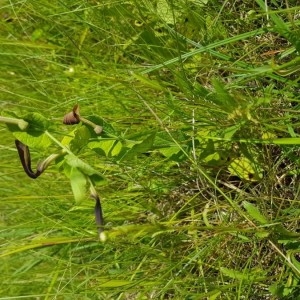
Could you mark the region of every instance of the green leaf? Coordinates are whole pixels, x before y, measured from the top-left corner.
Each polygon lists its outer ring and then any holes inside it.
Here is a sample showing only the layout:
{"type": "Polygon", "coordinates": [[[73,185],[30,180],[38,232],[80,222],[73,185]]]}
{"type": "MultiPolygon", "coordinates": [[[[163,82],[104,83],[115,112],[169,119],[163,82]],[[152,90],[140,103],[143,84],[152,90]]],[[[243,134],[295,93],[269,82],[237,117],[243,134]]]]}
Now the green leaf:
{"type": "Polygon", "coordinates": [[[97,141],[93,141],[88,143],[88,147],[91,149],[100,149],[104,152],[105,156],[110,157],[117,156],[121,151],[123,147],[122,143],[117,140],[111,139],[100,139],[97,141]]]}
{"type": "Polygon", "coordinates": [[[223,154],[220,150],[220,152],[214,152],[206,156],[203,160],[203,162],[209,166],[220,166],[225,164],[227,156],[226,156],[224,152],[223,154]]]}
{"type": "Polygon", "coordinates": [[[165,23],[174,25],[175,20],[174,19],[175,16],[174,15],[177,11],[172,10],[167,1],[168,0],[158,0],[157,3],[157,13],[159,16],[165,23]]]}
{"type": "Polygon", "coordinates": [[[146,86],[147,86],[155,90],[161,91],[164,90],[164,87],[159,84],[159,82],[151,78],[150,80],[146,75],[142,75],[134,73],[132,73],[133,78],[134,77],[146,86]]]}
{"type": "Polygon", "coordinates": [[[35,41],[41,38],[44,34],[44,32],[42,28],[39,28],[35,29],[31,35],[31,39],[34,41],[35,41]]]}
{"type": "Polygon", "coordinates": [[[298,270],[300,271],[300,263],[296,257],[294,256],[297,255],[298,255],[298,251],[292,250],[294,251],[289,251],[287,252],[291,252],[289,256],[291,259],[291,261],[298,270]]]}
{"type": "Polygon", "coordinates": [[[77,153],[88,144],[89,140],[91,136],[90,130],[85,126],[81,126],[75,131],[74,136],[74,137],[70,142],[70,147],[71,151],[77,153]]]}
{"type": "Polygon", "coordinates": [[[236,124],[225,129],[223,133],[225,139],[227,140],[232,139],[235,133],[242,127],[242,123],[237,123],[239,124],[236,124]]]}
{"type": "Polygon", "coordinates": [[[216,292],[211,292],[209,293],[213,295],[209,296],[208,300],[214,300],[219,299],[219,295],[220,296],[222,292],[220,291],[214,291],[216,292]]]}
{"type": "Polygon", "coordinates": [[[262,225],[267,224],[269,223],[267,219],[261,214],[257,207],[256,207],[252,204],[246,201],[243,201],[243,205],[246,210],[247,211],[251,218],[257,221],[262,225]]]}
{"type": "Polygon", "coordinates": [[[14,132],[13,134],[15,138],[19,140],[26,145],[31,148],[31,147],[40,150],[44,150],[48,148],[52,143],[52,140],[45,134],[40,135],[38,136],[34,136],[25,132],[14,132]]]}
{"type": "Polygon", "coordinates": [[[266,231],[258,231],[254,234],[260,239],[266,239],[269,235],[270,237],[270,232],[266,231]]]}
{"type": "Polygon", "coordinates": [[[260,269],[245,270],[241,271],[236,270],[223,267],[221,267],[220,270],[224,275],[234,279],[246,281],[258,281],[263,279],[261,278],[265,278],[266,274],[266,272],[260,269]]]}
{"type": "Polygon", "coordinates": [[[130,149],[135,153],[142,153],[151,150],[151,148],[152,148],[155,136],[155,133],[146,137],[141,143],[135,145],[130,149]]]}
{"type": "Polygon", "coordinates": [[[23,143],[29,147],[32,147],[38,149],[46,149],[52,144],[52,140],[44,132],[50,127],[50,122],[44,117],[40,114],[36,113],[31,113],[22,118],[30,124],[26,130],[27,131],[22,131],[16,126],[12,125],[8,125],[9,130],[12,132],[16,139],[20,140],[23,143]]]}
{"type": "Polygon", "coordinates": [[[70,154],[65,156],[65,162],[70,166],[79,170],[84,174],[88,176],[97,175],[102,176],[100,173],[88,164],[83,161],[76,156],[70,154]]]}
{"type": "Polygon", "coordinates": [[[233,98],[225,88],[218,80],[214,79],[213,82],[214,87],[216,92],[215,95],[214,102],[221,108],[226,112],[231,112],[237,107],[237,103],[234,97],[233,98]]]}
{"type": "Polygon", "coordinates": [[[273,143],[277,145],[299,145],[300,143],[300,138],[279,138],[271,140],[271,143],[273,143]]]}
{"type": "Polygon", "coordinates": [[[68,167],[64,169],[66,174],[69,178],[71,183],[72,190],[75,200],[76,204],[80,204],[86,197],[87,185],[87,179],[85,175],[75,167],[68,167]]]}
{"type": "Polygon", "coordinates": [[[77,129],[76,127],[74,130],[70,132],[66,135],[65,135],[61,141],[61,144],[65,146],[69,146],[71,142],[74,139],[77,129]]]}
{"type": "Polygon", "coordinates": [[[178,146],[174,144],[175,145],[164,148],[159,149],[159,152],[164,156],[169,159],[171,159],[173,156],[178,154],[181,150],[178,146]]]}
{"type": "Polygon", "coordinates": [[[178,144],[174,142],[174,140],[165,132],[161,132],[157,133],[155,139],[154,143],[153,148],[157,150],[164,156],[170,160],[178,162],[180,162],[186,159],[186,154],[185,156],[184,150],[186,153],[190,151],[190,146],[187,142],[189,138],[185,133],[181,131],[176,131],[178,132],[172,132],[172,136],[177,142],[178,140],[178,144]]]}
{"type": "Polygon", "coordinates": [[[114,279],[116,280],[106,280],[102,283],[99,283],[99,286],[102,288],[112,288],[119,287],[131,284],[133,284],[133,282],[128,280],[118,280],[114,279]]]}
{"type": "Polygon", "coordinates": [[[239,177],[239,178],[251,181],[257,181],[261,179],[263,177],[261,168],[252,161],[245,157],[240,157],[232,160],[228,167],[229,172],[233,175],[239,177]]]}
{"type": "MultiPolygon", "coordinates": [[[[95,115],[92,116],[88,117],[87,118],[87,119],[100,126],[103,128],[103,132],[101,133],[101,137],[116,137],[117,135],[117,133],[113,126],[105,120],[99,116],[95,115]]],[[[90,131],[92,137],[99,137],[94,131],[91,127],[87,127],[90,131]]]]}
{"type": "Polygon", "coordinates": [[[137,155],[138,154],[146,152],[152,149],[152,148],[156,134],[157,133],[154,133],[148,136],[141,142],[132,146],[127,152],[125,156],[126,159],[130,159],[137,155]]]}
{"type": "Polygon", "coordinates": [[[50,126],[51,124],[43,115],[33,112],[35,113],[30,113],[26,115],[23,119],[28,122],[30,126],[29,127],[30,132],[34,132],[38,133],[46,131],[50,126]]]}

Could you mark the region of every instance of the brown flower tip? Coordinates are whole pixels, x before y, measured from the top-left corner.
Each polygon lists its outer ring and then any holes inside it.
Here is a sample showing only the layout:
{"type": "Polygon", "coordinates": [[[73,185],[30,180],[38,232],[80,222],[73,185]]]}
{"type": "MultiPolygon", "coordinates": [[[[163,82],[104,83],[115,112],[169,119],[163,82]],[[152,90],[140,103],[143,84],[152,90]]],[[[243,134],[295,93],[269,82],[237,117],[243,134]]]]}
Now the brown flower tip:
{"type": "Polygon", "coordinates": [[[77,103],[73,108],[73,110],[65,115],[63,119],[63,124],[67,125],[71,125],[78,124],[80,121],[79,106],[77,103]]]}

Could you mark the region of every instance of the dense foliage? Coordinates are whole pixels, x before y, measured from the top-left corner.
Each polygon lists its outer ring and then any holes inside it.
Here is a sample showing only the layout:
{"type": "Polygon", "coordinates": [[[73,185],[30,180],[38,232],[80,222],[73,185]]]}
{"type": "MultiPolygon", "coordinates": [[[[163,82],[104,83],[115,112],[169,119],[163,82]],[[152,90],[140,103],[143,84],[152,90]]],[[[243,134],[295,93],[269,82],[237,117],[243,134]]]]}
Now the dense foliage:
{"type": "Polygon", "coordinates": [[[300,7],[296,1],[143,0],[139,1],[30,1],[1,1],[0,8],[0,125],[1,136],[0,157],[0,212],[1,268],[0,299],[212,299],[296,299],[300,292],[299,191],[299,127],[300,7]],[[100,196],[104,215],[106,237],[99,240],[93,214],[94,200],[89,197],[97,192],[100,196]],[[78,104],[81,117],[73,122],[66,118],[76,115],[78,104]],[[17,153],[23,158],[23,169],[17,153]],[[31,165],[28,170],[29,148],[31,165]],[[30,170],[36,166],[40,173],[30,170]]]}

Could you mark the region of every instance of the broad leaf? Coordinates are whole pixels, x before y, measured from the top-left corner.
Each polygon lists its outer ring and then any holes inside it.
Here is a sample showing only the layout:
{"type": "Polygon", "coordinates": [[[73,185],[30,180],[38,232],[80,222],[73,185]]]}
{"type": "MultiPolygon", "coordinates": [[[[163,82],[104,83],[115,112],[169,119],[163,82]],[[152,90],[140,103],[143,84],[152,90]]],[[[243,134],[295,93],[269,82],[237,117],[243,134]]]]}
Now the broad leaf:
{"type": "Polygon", "coordinates": [[[125,156],[126,159],[130,159],[139,154],[144,153],[150,150],[152,150],[152,148],[154,141],[156,133],[153,133],[148,136],[142,141],[139,143],[133,145],[127,152],[125,156]]]}
{"type": "Polygon", "coordinates": [[[12,132],[16,139],[20,140],[23,143],[29,147],[32,147],[38,149],[47,149],[51,145],[52,141],[44,132],[50,127],[50,122],[44,117],[40,114],[36,113],[31,113],[22,118],[30,124],[26,130],[27,131],[22,131],[16,126],[12,125],[8,125],[9,130],[12,132]]]}
{"type": "Polygon", "coordinates": [[[77,168],[84,174],[88,176],[96,175],[100,175],[100,173],[88,164],[83,161],[76,156],[70,154],[65,156],[65,161],[68,165],[72,167],[77,168]]]}
{"type": "Polygon", "coordinates": [[[106,157],[113,157],[118,155],[121,151],[123,146],[122,147],[122,143],[117,140],[111,139],[100,139],[97,141],[93,141],[88,143],[88,147],[91,149],[98,150],[102,150],[106,157]]]}
{"type": "Polygon", "coordinates": [[[170,159],[178,154],[181,150],[178,146],[174,144],[174,145],[164,148],[160,148],[159,151],[162,155],[169,159],[170,159]]]}
{"type": "MultiPolygon", "coordinates": [[[[172,10],[170,6],[169,5],[167,0],[158,0],[157,3],[157,13],[162,20],[167,24],[172,24],[173,26],[175,21],[174,19],[176,11],[172,10]]],[[[178,12],[177,13],[178,15],[178,12]]]]}
{"type": "Polygon", "coordinates": [[[91,136],[90,131],[86,126],[80,126],[75,132],[74,137],[70,142],[70,147],[71,151],[77,153],[88,144],[88,142],[91,136]]]}
{"type": "Polygon", "coordinates": [[[31,147],[40,150],[44,150],[48,148],[52,143],[52,141],[46,134],[42,134],[38,136],[36,136],[26,133],[28,132],[15,131],[17,132],[13,132],[14,137],[21,142],[31,148],[31,147]]]}
{"type": "Polygon", "coordinates": [[[251,181],[256,181],[260,180],[263,176],[261,168],[253,162],[248,159],[248,158],[244,157],[241,157],[233,159],[228,167],[229,172],[233,175],[239,177],[239,178],[251,181]]]}
{"type": "Polygon", "coordinates": [[[66,175],[70,180],[72,189],[76,204],[78,204],[86,198],[87,184],[87,180],[86,175],[82,173],[79,169],[75,167],[71,167],[68,165],[66,165],[64,170],[66,175]]]}

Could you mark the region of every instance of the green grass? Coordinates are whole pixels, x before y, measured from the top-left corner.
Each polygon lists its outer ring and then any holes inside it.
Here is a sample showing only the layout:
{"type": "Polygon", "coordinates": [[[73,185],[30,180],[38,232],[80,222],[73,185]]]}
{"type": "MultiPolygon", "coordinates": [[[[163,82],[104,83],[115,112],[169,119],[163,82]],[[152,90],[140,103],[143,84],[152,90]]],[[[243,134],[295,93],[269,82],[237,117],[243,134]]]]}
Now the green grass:
{"type": "Polygon", "coordinates": [[[300,291],[299,190],[299,94],[300,8],[295,1],[269,1],[267,8],[264,0],[248,1],[166,1],[53,1],[27,1],[1,1],[0,9],[0,115],[24,118],[30,121],[29,138],[15,128],[0,124],[1,143],[0,148],[0,299],[298,299],[300,291]],[[86,165],[81,169],[65,158],[53,164],[36,180],[26,177],[13,142],[17,138],[29,140],[33,169],[44,157],[62,150],[61,140],[86,165]],[[70,168],[78,170],[84,179],[89,166],[106,177],[106,181],[96,186],[104,210],[106,242],[99,241],[93,213],[94,202],[78,179],[73,177],[70,168]],[[62,123],[63,117],[77,102],[80,106],[81,115],[103,125],[105,133],[100,139],[83,125],[66,126],[62,123]],[[54,138],[47,145],[46,136],[54,138]]]}

